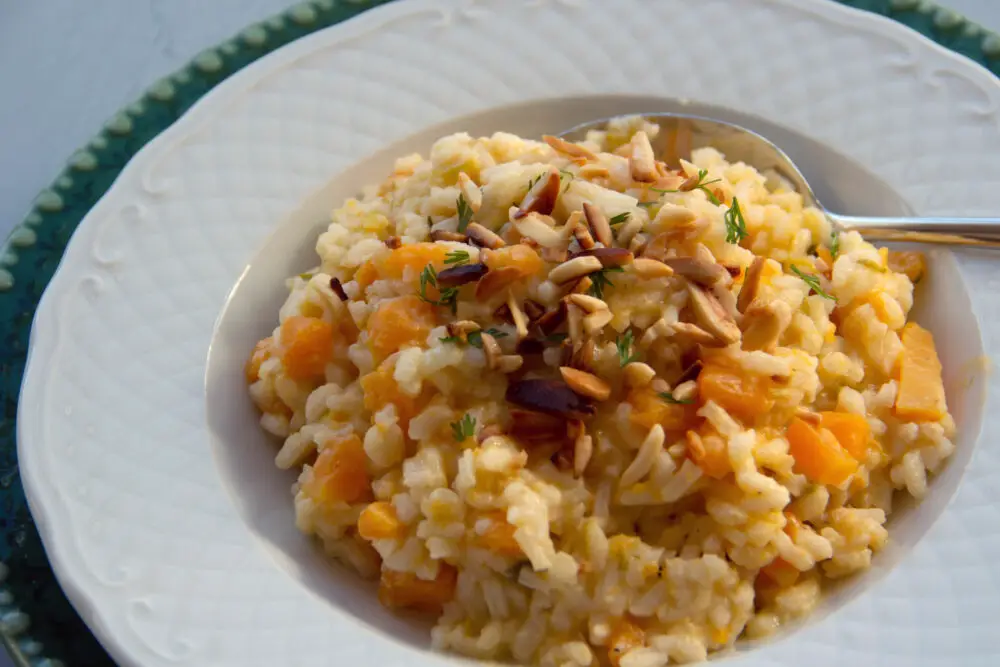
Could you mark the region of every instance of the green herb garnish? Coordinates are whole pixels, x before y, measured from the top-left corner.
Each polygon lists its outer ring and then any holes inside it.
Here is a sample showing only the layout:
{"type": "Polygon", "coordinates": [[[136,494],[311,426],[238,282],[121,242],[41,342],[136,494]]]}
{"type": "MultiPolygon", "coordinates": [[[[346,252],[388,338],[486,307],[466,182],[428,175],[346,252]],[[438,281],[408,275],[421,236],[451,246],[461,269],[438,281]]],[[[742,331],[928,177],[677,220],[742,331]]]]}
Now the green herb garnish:
{"type": "Polygon", "coordinates": [[[566,185],[562,192],[563,194],[567,191],[575,177],[573,173],[566,170],[561,169],[559,170],[560,178],[562,182],[564,175],[566,178],[566,185]]]}
{"type": "MultiPolygon", "coordinates": [[[[723,204],[707,186],[714,183],[722,181],[718,178],[708,181],[704,180],[708,174],[707,170],[703,169],[699,169],[698,174],[698,179],[696,183],[688,189],[691,190],[698,189],[704,192],[709,200],[716,206],[723,204]]],[[[665,189],[649,188],[653,191],[663,193],[678,193],[682,191],[678,189],[666,190],[665,189]]]]}
{"type": "Polygon", "coordinates": [[[634,335],[630,328],[622,335],[616,336],[616,346],[620,363],[620,367],[624,367],[631,362],[636,361],[639,357],[638,353],[633,353],[634,335]]]}
{"type": "Polygon", "coordinates": [[[297,274],[299,278],[305,281],[309,281],[315,274],[312,272],[304,272],[304,273],[297,274]]]}
{"type": "Polygon", "coordinates": [[[458,250],[447,252],[444,262],[445,265],[462,265],[468,263],[470,259],[468,251],[458,250]]]}
{"type": "Polygon", "coordinates": [[[631,212],[626,211],[613,216],[609,221],[609,225],[614,226],[628,221],[631,216],[631,212]]]}
{"type": "Polygon", "coordinates": [[[474,347],[481,349],[483,348],[482,335],[485,333],[490,335],[496,339],[505,337],[509,334],[495,328],[489,328],[485,330],[472,332],[467,335],[467,342],[474,347]]]}
{"type": "Polygon", "coordinates": [[[861,259],[857,262],[861,265],[880,273],[886,273],[887,269],[880,264],[872,260],[866,259],[861,259]]]}
{"type": "Polygon", "coordinates": [[[475,433],[476,419],[466,412],[461,420],[450,424],[455,441],[460,443],[471,437],[473,437],[475,433]]]}
{"type": "Polygon", "coordinates": [[[797,266],[793,265],[791,267],[791,271],[807,284],[812,291],[824,298],[836,301],[836,298],[823,290],[820,286],[819,278],[817,276],[803,272],[797,266]]]}
{"type": "Polygon", "coordinates": [[[463,195],[460,194],[457,199],[456,204],[457,213],[459,218],[458,232],[463,234],[471,221],[474,213],[463,195]]]}
{"type": "Polygon", "coordinates": [[[672,404],[683,405],[694,404],[694,399],[680,400],[674,397],[672,393],[668,392],[661,392],[657,395],[668,403],[672,404]]]}
{"type": "Polygon", "coordinates": [[[838,256],[840,249],[840,244],[839,231],[835,230],[831,233],[831,238],[829,246],[830,253],[832,258],[836,258],[838,256]]]}
{"type": "Polygon", "coordinates": [[[439,337],[439,341],[443,343],[457,343],[461,342],[461,338],[458,336],[449,336],[445,337],[439,337]]]}
{"type": "Polygon", "coordinates": [[[644,207],[651,207],[660,203],[659,200],[655,200],[657,201],[643,202],[638,202],[637,206],[644,207]]]}
{"type": "Polygon", "coordinates": [[[732,205],[724,215],[724,219],[726,227],[726,241],[737,245],[740,241],[748,236],[745,220],[736,197],[734,197],[732,205]]]}
{"type": "Polygon", "coordinates": [[[611,267],[605,268],[590,274],[589,276],[592,282],[592,284],[588,291],[591,295],[600,299],[604,299],[604,292],[605,288],[615,286],[606,274],[611,273],[619,273],[624,272],[624,267],[611,267]]]}
{"type": "Polygon", "coordinates": [[[440,290],[439,298],[436,300],[432,299],[427,296],[427,289],[428,285],[437,288],[437,273],[432,264],[428,264],[421,273],[420,278],[420,298],[424,301],[433,305],[449,307],[454,315],[457,310],[457,305],[458,287],[453,287],[440,290]]]}

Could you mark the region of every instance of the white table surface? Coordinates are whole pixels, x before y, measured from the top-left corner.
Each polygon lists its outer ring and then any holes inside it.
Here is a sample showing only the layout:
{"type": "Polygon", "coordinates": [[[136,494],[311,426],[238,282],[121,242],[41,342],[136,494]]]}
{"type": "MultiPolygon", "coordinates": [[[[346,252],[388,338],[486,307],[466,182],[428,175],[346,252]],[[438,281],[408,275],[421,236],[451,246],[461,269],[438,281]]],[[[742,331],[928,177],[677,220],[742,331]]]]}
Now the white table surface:
{"type": "MultiPolygon", "coordinates": [[[[231,36],[247,25],[278,12],[290,4],[290,0],[0,0],[0,217],[0,240],[6,236],[28,211],[36,194],[51,183],[69,155],[88,141],[114,112],[139,97],[150,84],[180,67],[200,51],[231,36]]],[[[940,5],[949,7],[1000,33],[1000,0],[937,0],[940,5]]],[[[9,660],[0,653],[0,667],[9,667],[9,660]]]]}

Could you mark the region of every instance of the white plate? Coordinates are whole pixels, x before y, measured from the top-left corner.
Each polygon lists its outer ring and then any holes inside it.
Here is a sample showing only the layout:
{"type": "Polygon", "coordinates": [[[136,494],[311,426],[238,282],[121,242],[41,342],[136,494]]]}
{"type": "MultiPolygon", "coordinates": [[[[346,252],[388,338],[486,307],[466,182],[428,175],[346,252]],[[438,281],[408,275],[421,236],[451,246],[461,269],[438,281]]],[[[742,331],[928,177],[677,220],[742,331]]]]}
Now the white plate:
{"type": "MultiPolygon", "coordinates": [[[[876,173],[918,213],[988,214],[1000,211],[1000,85],[988,72],[892,22],[823,0],[413,0],[389,4],[288,46],[232,77],[139,154],[79,227],[37,312],[18,416],[18,446],[22,478],[51,561],[68,595],[113,656],[125,666],[432,665],[449,661],[409,641],[417,632],[386,614],[360,588],[341,588],[336,574],[301,569],[305,558],[283,543],[260,548],[261,527],[245,522],[247,493],[223,447],[215,465],[204,405],[206,356],[216,317],[244,266],[271,231],[333,176],[379,149],[450,118],[534,99],[614,93],[691,99],[752,113],[820,140],[876,173]],[[295,580],[326,581],[314,595],[295,580]]],[[[1000,347],[999,278],[992,277],[988,257],[962,253],[955,271],[946,255],[931,325],[940,336],[962,430],[959,453],[935,485],[929,501],[889,529],[903,544],[927,531],[912,549],[901,548],[840,596],[823,618],[737,658],[745,665],[993,665],[1000,655],[1000,565],[1000,446],[990,440],[1000,429],[995,379],[991,379],[982,442],[974,446],[982,384],[966,361],[977,351],[975,327],[962,322],[961,275],[969,291],[988,355],[1000,347]],[[955,381],[968,377],[975,381],[962,393],[955,381]]],[[[261,309],[269,318],[276,292],[261,296],[261,309]]],[[[301,229],[308,207],[292,219],[301,229]]],[[[242,392],[231,403],[246,405],[242,392]]]]}

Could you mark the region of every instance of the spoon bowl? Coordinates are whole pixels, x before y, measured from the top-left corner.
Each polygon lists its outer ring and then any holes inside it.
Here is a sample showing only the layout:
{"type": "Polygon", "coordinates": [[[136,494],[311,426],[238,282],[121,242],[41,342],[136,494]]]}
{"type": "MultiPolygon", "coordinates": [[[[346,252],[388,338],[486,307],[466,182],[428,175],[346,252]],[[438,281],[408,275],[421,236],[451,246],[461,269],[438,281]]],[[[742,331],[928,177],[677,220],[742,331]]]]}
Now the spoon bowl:
{"type": "MultiPolygon", "coordinates": [[[[708,147],[716,148],[731,162],[744,162],[773,179],[779,179],[803,196],[806,204],[822,210],[837,231],[857,231],[871,241],[901,241],[950,245],[971,245],[985,247],[1000,247],[1000,218],[922,217],[885,217],[850,215],[832,211],[824,206],[798,167],[784,151],[760,134],[736,124],[700,116],[675,113],[641,114],[646,120],[659,126],[660,130],[653,142],[654,151],[668,166],[677,167],[681,159],[689,160],[694,149],[708,147]]],[[[580,123],[559,135],[569,141],[583,141],[588,131],[603,129],[613,117],[580,123]]]]}

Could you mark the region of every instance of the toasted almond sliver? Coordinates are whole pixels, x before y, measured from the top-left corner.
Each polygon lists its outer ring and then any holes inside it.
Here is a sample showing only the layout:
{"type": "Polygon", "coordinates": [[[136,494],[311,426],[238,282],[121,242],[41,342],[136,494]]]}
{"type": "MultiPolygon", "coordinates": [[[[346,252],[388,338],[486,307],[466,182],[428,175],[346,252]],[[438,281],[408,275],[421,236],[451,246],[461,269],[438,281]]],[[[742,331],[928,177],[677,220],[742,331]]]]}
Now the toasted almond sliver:
{"type": "Polygon", "coordinates": [[[530,213],[535,212],[547,215],[552,212],[561,190],[561,183],[559,171],[554,167],[550,167],[548,173],[542,175],[526,194],[513,218],[518,219],[526,216],[530,213]]]}
{"type": "Polygon", "coordinates": [[[597,345],[593,338],[589,338],[584,341],[572,355],[568,363],[562,365],[567,365],[577,369],[590,372],[593,368],[595,359],[597,354],[597,345]]]}
{"type": "Polygon", "coordinates": [[[486,300],[499,293],[521,279],[521,273],[516,267],[502,267],[490,271],[477,282],[475,291],[475,295],[478,300],[486,300]]]}
{"type": "Polygon", "coordinates": [[[482,203],[482,192],[472,179],[464,172],[460,172],[458,176],[458,186],[462,195],[474,214],[480,210],[482,203]]]}
{"type": "Polygon", "coordinates": [[[637,233],[631,240],[627,249],[632,252],[634,256],[639,256],[643,254],[649,242],[649,239],[647,235],[642,233],[637,233]]]}
{"type": "Polygon", "coordinates": [[[686,340],[692,343],[709,347],[718,347],[722,346],[721,342],[715,336],[694,324],[683,322],[677,322],[670,325],[672,335],[686,340]]]}
{"type": "Polygon", "coordinates": [[[588,256],[579,256],[564,262],[551,270],[548,277],[551,281],[557,284],[564,284],[599,270],[603,267],[601,263],[597,258],[588,256]]]}
{"type": "Polygon", "coordinates": [[[583,214],[595,240],[608,248],[612,247],[614,242],[612,231],[608,219],[600,208],[586,201],[583,205],[583,214]]]}
{"type": "Polygon", "coordinates": [[[610,397],[611,391],[611,387],[605,381],[590,373],[562,365],[560,372],[567,385],[575,392],[581,395],[600,401],[606,400],[610,397]]]}
{"type": "Polygon", "coordinates": [[[468,320],[461,320],[449,323],[447,323],[446,328],[449,336],[465,338],[470,333],[481,330],[481,326],[476,322],[468,320]]]}
{"type": "Polygon", "coordinates": [[[538,327],[545,335],[552,335],[567,318],[567,308],[565,302],[560,301],[556,307],[552,310],[547,312],[539,318],[536,323],[538,327]]]}
{"type": "Polygon", "coordinates": [[[531,322],[535,322],[545,314],[545,308],[541,304],[534,300],[528,299],[523,303],[523,309],[525,314],[531,322]]]}
{"type": "Polygon", "coordinates": [[[631,241],[643,228],[643,222],[635,217],[631,217],[628,221],[622,224],[618,232],[617,239],[617,245],[628,248],[631,241]]]}
{"type": "Polygon", "coordinates": [[[470,241],[481,247],[492,249],[497,249],[505,246],[506,244],[502,238],[498,235],[477,222],[471,222],[467,227],[466,232],[470,241]]]}
{"type": "Polygon", "coordinates": [[[763,257],[757,256],[747,270],[737,301],[737,307],[740,312],[745,312],[756,297],[758,291],[763,270],[767,260],[763,257]]]}
{"type": "Polygon", "coordinates": [[[633,272],[641,278],[650,279],[670,277],[675,273],[669,265],[654,259],[640,257],[634,259],[631,265],[633,272]]]}
{"type": "Polygon", "coordinates": [[[498,360],[496,369],[503,373],[507,374],[515,372],[523,366],[523,357],[515,354],[516,355],[502,355],[498,360]]]}
{"type": "Polygon", "coordinates": [[[569,302],[579,307],[587,313],[593,313],[599,311],[603,311],[608,309],[608,305],[602,300],[592,296],[584,294],[572,294],[567,297],[569,302]]]}
{"type": "Polygon", "coordinates": [[[585,294],[589,293],[593,285],[592,279],[587,276],[585,276],[575,283],[571,291],[572,293],[581,294],[585,294]]]}
{"type": "Polygon", "coordinates": [[[522,340],[528,336],[528,319],[515,298],[510,293],[507,300],[507,305],[517,332],[518,340],[522,340]]]}
{"type": "Polygon", "coordinates": [[[689,303],[699,326],[725,344],[731,344],[740,340],[742,334],[736,323],[711,292],[696,283],[688,282],[689,303]]]}
{"type": "Polygon", "coordinates": [[[714,262],[707,262],[703,258],[693,257],[674,257],[662,259],[663,263],[671,267],[674,273],[698,284],[709,287],[725,280],[728,275],[724,267],[714,262]]]}
{"type": "Polygon", "coordinates": [[[594,335],[602,330],[614,317],[613,313],[609,310],[605,310],[592,313],[584,317],[583,322],[584,332],[589,336],[594,335]]]}
{"type": "Polygon", "coordinates": [[[782,335],[791,323],[792,317],[791,307],[784,301],[776,300],[765,304],[755,301],[746,309],[742,324],[743,333],[742,348],[749,351],[760,350],[771,353],[777,345],[782,335]]]}
{"type": "Polygon", "coordinates": [[[513,223],[519,233],[524,237],[530,238],[543,247],[558,247],[567,243],[567,237],[562,228],[558,229],[547,223],[552,219],[547,216],[543,216],[537,213],[531,213],[518,219],[513,223]]]}
{"type": "Polygon", "coordinates": [[[578,171],[580,177],[586,179],[605,178],[610,176],[610,170],[605,166],[600,164],[590,163],[580,167],[579,172],[578,171]]]}
{"type": "Polygon", "coordinates": [[[574,143],[569,142],[559,137],[548,135],[543,135],[542,139],[557,152],[572,158],[582,158],[588,160],[596,160],[597,156],[587,148],[574,143]]]}
{"type": "Polygon", "coordinates": [[[670,393],[676,401],[689,401],[693,399],[697,391],[697,384],[693,381],[688,381],[676,385],[670,393]]]}
{"type": "Polygon", "coordinates": [[[591,234],[586,223],[581,220],[577,220],[571,228],[573,232],[573,235],[582,249],[587,250],[595,248],[596,244],[594,239],[591,234]]]}
{"type": "Polygon", "coordinates": [[[550,263],[554,263],[558,264],[566,261],[569,256],[567,245],[560,245],[562,246],[548,247],[541,247],[539,253],[543,260],[550,263]]]}
{"type": "Polygon", "coordinates": [[[648,136],[644,131],[638,131],[632,136],[629,158],[630,173],[633,180],[640,182],[655,182],[659,177],[656,167],[654,152],[648,136]]]}
{"type": "Polygon", "coordinates": [[[582,343],[583,319],[583,314],[580,308],[569,303],[566,307],[566,314],[568,334],[568,340],[575,346],[582,343]]]}
{"type": "Polygon", "coordinates": [[[623,370],[625,384],[631,388],[640,388],[649,385],[655,377],[655,370],[647,364],[642,362],[631,362],[627,364],[623,370]]]}
{"type": "Polygon", "coordinates": [[[667,202],[663,202],[653,221],[653,225],[658,228],[660,225],[673,226],[688,223],[696,219],[695,213],[686,207],[667,202]]]}
{"type": "MultiPolygon", "coordinates": [[[[430,238],[436,242],[458,242],[463,243],[469,240],[465,234],[444,230],[434,230],[430,232],[430,238]]],[[[471,226],[478,223],[471,223],[470,226],[471,226]]]]}
{"type": "Polygon", "coordinates": [[[481,338],[482,346],[487,362],[488,367],[492,370],[497,370],[501,356],[503,356],[502,351],[496,340],[491,334],[484,332],[480,334],[481,338]]]}
{"type": "Polygon", "coordinates": [[[574,449],[573,464],[574,474],[578,477],[583,475],[592,457],[593,451],[593,438],[582,429],[580,431],[574,442],[574,449]]]}

